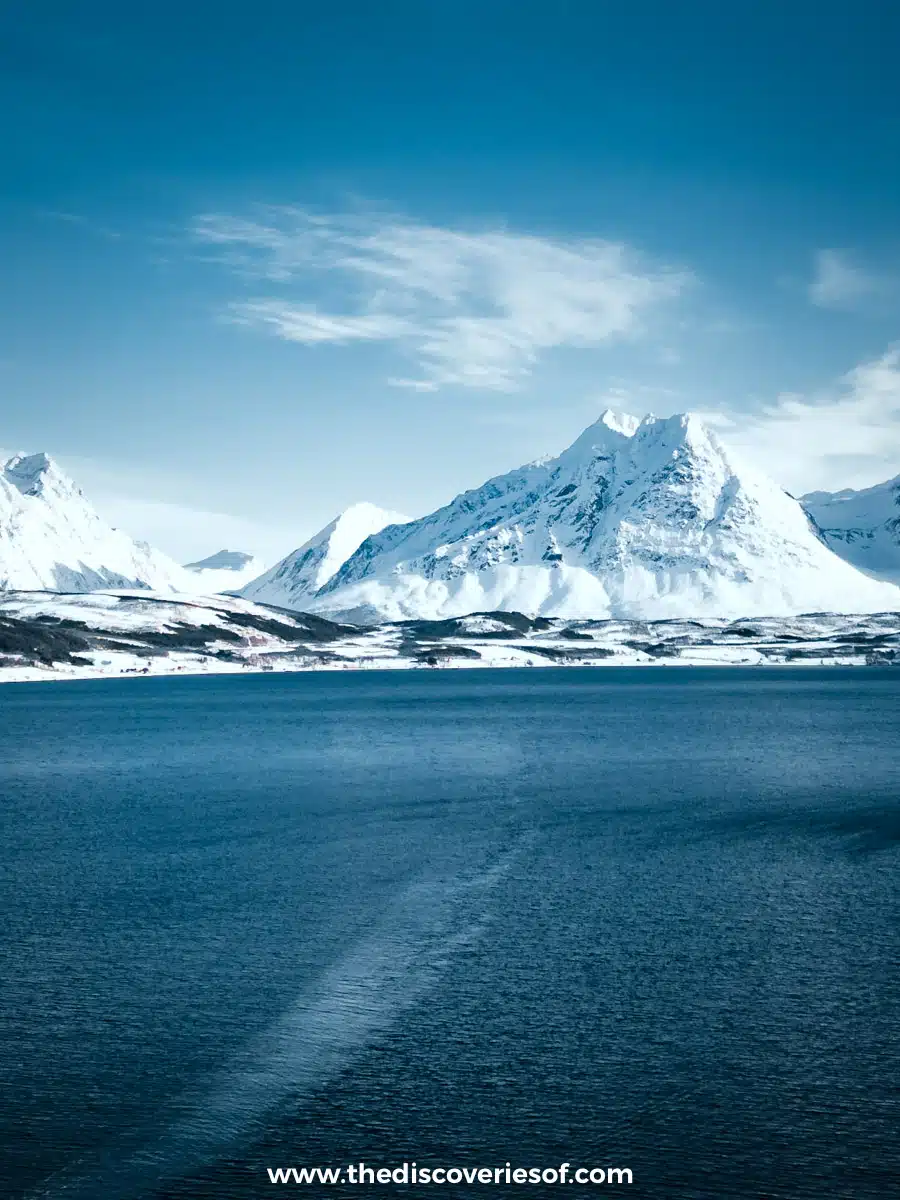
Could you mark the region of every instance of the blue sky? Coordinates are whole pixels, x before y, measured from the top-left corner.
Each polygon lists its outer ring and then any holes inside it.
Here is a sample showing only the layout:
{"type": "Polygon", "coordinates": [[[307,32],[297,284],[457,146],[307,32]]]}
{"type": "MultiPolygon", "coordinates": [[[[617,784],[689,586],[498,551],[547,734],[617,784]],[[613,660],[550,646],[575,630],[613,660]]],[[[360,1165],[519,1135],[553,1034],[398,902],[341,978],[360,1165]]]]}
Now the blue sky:
{"type": "Polygon", "coordinates": [[[873,483],[900,471],[900,239],[900,6],[886,2],[607,3],[603,0],[336,0],[326,11],[312,3],[81,3],[32,0],[0,8],[0,100],[8,118],[0,164],[0,446],[54,453],[110,519],[185,560],[228,545],[276,556],[361,498],[417,516],[488,476],[565,445],[607,405],[637,412],[699,409],[792,491],[873,483]]]}

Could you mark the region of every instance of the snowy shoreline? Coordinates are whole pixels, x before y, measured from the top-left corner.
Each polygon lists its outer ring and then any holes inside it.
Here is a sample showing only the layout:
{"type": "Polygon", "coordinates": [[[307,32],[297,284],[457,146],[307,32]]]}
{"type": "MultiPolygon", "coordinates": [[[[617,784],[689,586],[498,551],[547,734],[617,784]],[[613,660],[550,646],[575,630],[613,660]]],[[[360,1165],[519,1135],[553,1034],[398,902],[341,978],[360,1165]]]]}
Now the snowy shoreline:
{"type": "Polygon", "coordinates": [[[677,666],[829,666],[900,665],[900,613],[849,615],[821,613],[790,617],[685,620],[573,620],[533,617],[513,612],[477,613],[441,621],[403,621],[363,627],[338,623],[316,616],[263,606],[237,597],[170,596],[138,591],[107,591],[84,593],[16,592],[0,596],[0,682],[33,682],[158,676],[371,670],[516,669],[559,666],[598,667],[677,666]]]}
{"type": "Polygon", "coordinates": [[[193,669],[180,665],[166,671],[103,673],[99,672],[65,673],[52,669],[32,669],[28,674],[0,669],[0,684],[54,683],[156,678],[220,676],[230,675],[313,674],[370,671],[424,671],[445,670],[478,672],[487,669],[517,671],[546,668],[569,669],[575,668],[616,671],[625,668],[712,668],[743,667],[756,669],[849,668],[867,666],[865,660],[824,658],[819,660],[793,661],[687,661],[683,660],[655,661],[582,662],[561,664],[548,661],[518,664],[466,663],[444,663],[432,668],[418,664],[356,663],[314,667],[306,666],[276,670],[270,668],[249,666],[230,669],[193,669]]]}

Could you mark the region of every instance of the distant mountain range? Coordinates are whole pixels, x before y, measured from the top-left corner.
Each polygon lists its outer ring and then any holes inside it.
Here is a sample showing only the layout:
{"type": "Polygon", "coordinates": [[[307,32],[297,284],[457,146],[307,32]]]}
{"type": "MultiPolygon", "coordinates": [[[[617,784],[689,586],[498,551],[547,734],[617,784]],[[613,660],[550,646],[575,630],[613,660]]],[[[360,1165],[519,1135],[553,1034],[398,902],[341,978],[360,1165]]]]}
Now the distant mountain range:
{"type": "Polygon", "coordinates": [[[900,478],[862,492],[813,493],[797,501],[753,467],[739,460],[694,415],[640,419],[607,412],[562,453],[498,476],[416,521],[366,503],[353,506],[264,574],[256,558],[226,549],[185,567],[106,524],[54,462],[43,454],[11,458],[0,472],[0,590],[84,591],[123,588],[192,594],[233,593],[261,604],[362,624],[401,620],[443,620],[483,611],[512,611],[551,618],[644,620],[900,610],[900,566],[898,531],[900,478]]]}

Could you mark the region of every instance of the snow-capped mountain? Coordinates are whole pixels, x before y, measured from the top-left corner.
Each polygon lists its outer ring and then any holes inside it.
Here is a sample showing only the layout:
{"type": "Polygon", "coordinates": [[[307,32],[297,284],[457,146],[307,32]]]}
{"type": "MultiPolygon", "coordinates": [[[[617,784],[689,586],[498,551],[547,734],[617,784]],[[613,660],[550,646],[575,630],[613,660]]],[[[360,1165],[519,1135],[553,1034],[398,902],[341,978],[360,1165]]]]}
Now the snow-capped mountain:
{"type": "Polygon", "coordinates": [[[59,591],[85,591],[115,587],[144,588],[170,592],[196,590],[192,577],[169,557],[109,526],[90,505],[78,488],[45,453],[27,456],[19,454],[8,460],[0,471],[0,589],[43,589],[59,591]]]}
{"type": "Polygon", "coordinates": [[[848,562],[872,576],[900,583],[900,475],[883,483],[863,490],[847,489],[833,493],[821,491],[810,493],[801,498],[801,503],[819,528],[820,534],[833,551],[848,562]]]}
{"type": "Polygon", "coordinates": [[[298,610],[308,607],[316,595],[367,538],[389,526],[405,524],[409,517],[363,502],[351,506],[300,547],[284,558],[271,569],[242,588],[240,595],[257,602],[298,610]]]}
{"type": "Polygon", "coordinates": [[[867,612],[900,608],[900,589],[862,574],[823,545],[801,505],[758,471],[736,459],[694,415],[639,419],[607,412],[558,457],[541,460],[492,479],[430,515],[368,537],[320,589],[309,607],[356,621],[451,617],[478,611],[511,610],[547,616],[657,619],[682,616],[777,615],[812,611],[867,612]]]}
{"type": "Polygon", "coordinates": [[[185,569],[197,577],[195,586],[207,594],[229,593],[238,591],[245,585],[258,577],[264,569],[264,565],[258,558],[245,552],[223,549],[205,559],[185,565],[185,569]]]}

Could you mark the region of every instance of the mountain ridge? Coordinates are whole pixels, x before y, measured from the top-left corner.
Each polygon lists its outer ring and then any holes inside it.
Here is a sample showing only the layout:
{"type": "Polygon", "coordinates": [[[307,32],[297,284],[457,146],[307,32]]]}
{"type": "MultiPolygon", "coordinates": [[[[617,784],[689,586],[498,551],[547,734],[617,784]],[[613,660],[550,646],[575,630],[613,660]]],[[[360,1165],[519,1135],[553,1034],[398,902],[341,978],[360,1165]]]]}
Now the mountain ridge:
{"type": "Polygon", "coordinates": [[[900,590],[871,580],[834,554],[817,535],[806,512],[795,499],[723,445],[696,414],[639,418],[607,410],[560,454],[496,476],[418,520],[367,537],[313,598],[312,610],[360,621],[446,618],[474,611],[505,609],[548,616],[662,619],[689,615],[787,613],[818,610],[873,611],[900,606],[900,590]]]}
{"type": "Polygon", "coordinates": [[[224,550],[185,566],[107,524],[53,459],[44,453],[12,455],[0,469],[0,590],[84,591],[123,588],[201,595],[232,593],[279,609],[313,612],[359,623],[457,618],[475,612],[514,611],[542,617],[637,620],[900,610],[900,588],[884,581],[885,554],[900,583],[900,476],[869,489],[811,493],[797,500],[723,445],[695,414],[642,418],[607,410],[563,451],[493,477],[415,521],[367,502],[352,505],[267,572],[246,552],[224,550]]]}

